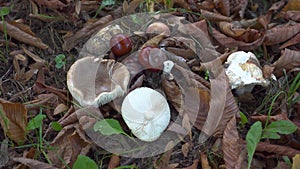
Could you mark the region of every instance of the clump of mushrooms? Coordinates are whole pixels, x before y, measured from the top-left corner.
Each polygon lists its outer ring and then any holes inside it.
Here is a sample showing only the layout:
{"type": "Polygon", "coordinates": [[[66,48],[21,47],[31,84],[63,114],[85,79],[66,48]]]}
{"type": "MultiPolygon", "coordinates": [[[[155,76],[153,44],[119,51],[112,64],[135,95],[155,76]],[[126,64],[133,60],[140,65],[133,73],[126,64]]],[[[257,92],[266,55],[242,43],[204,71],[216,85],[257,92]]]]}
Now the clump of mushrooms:
{"type": "Polygon", "coordinates": [[[67,85],[70,92],[73,97],[80,105],[84,107],[89,106],[100,106],[105,104],[113,100],[118,97],[123,96],[127,92],[127,88],[129,81],[130,75],[128,69],[123,64],[110,59],[101,59],[93,57],[85,57],[76,61],[71,67],[68,72],[67,77],[67,85]]]}
{"type": "Polygon", "coordinates": [[[263,76],[263,73],[260,65],[258,60],[254,54],[250,52],[239,51],[233,53],[228,57],[226,62],[225,63],[225,71],[229,79],[229,82],[231,86],[231,89],[238,89],[239,91],[238,93],[242,94],[245,92],[251,92],[254,86],[257,85],[267,86],[270,82],[269,79],[265,79],[263,76]]]}
{"type": "Polygon", "coordinates": [[[125,98],[122,104],[121,110],[123,119],[127,125],[131,130],[132,133],[138,138],[143,141],[150,142],[155,140],[159,138],[168,125],[170,121],[170,109],[166,99],[163,95],[156,91],[150,88],[145,87],[141,87],[134,90],[129,93],[125,98]]]}

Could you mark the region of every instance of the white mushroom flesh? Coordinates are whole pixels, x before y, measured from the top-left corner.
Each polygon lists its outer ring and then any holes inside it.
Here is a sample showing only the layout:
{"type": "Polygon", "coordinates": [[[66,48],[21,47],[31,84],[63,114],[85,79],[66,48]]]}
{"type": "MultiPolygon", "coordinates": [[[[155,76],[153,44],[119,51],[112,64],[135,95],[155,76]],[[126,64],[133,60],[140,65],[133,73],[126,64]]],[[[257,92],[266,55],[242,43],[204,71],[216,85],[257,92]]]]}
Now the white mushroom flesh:
{"type": "Polygon", "coordinates": [[[243,87],[247,85],[259,85],[266,86],[269,84],[269,80],[264,78],[262,70],[261,70],[259,62],[254,54],[250,52],[239,51],[233,53],[228,57],[226,62],[225,63],[226,67],[225,70],[227,76],[228,76],[231,87],[231,89],[239,88],[243,87]]]}
{"type": "Polygon", "coordinates": [[[170,109],[166,99],[158,92],[150,88],[145,87],[141,87],[134,90],[127,95],[124,100],[122,104],[121,110],[123,119],[134,135],[138,138],[143,141],[150,142],[155,140],[159,138],[168,125],[170,121],[170,109]]]}

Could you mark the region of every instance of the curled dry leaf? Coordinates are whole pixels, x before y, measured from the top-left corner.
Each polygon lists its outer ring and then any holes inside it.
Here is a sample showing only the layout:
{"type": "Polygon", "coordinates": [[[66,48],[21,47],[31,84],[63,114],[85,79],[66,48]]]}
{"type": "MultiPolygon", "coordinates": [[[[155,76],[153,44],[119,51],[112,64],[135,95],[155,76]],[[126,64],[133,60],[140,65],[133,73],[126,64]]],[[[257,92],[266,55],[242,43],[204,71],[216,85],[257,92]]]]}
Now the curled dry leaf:
{"type": "Polygon", "coordinates": [[[202,130],[205,133],[201,134],[205,140],[206,136],[204,134],[206,134],[209,136],[213,134],[216,136],[221,136],[227,124],[230,120],[239,110],[234,98],[231,92],[227,76],[226,75],[220,59],[216,59],[216,60],[202,64],[211,72],[211,77],[210,81],[211,87],[211,92],[210,107],[208,113],[208,115],[202,130]]]}
{"type": "Polygon", "coordinates": [[[230,3],[230,8],[231,6],[230,11],[232,13],[238,13],[240,18],[243,18],[244,16],[244,14],[248,4],[248,0],[231,0],[230,3]]]}
{"type": "Polygon", "coordinates": [[[286,4],[282,10],[283,12],[288,11],[299,11],[300,7],[300,3],[299,0],[289,0],[287,4],[286,4]]]}
{"type": "Polygon", "coordinates": [[[21,158],[13,158],[13,161],[19,162],[31,168],[36,168],[51,169],[59,169],[47,163],[42,162],[40,161],[27,158],[19,157],[21,158]]]}
{"type": "Polygon", "coordinates": [[[112,169],[117,168],[120,164],[120,158],[117,154],[116,156],[114,153],[110,159],[108,166],[108,169],[112,169]]]}
{"type": "Polygon", "coordinates": [[[285,146],[278,145],[272,144],[265,142],[259,142],[257,146],[256,151],[260,152],[264,152],[273,153],[283,156],[287,156],[291,158],[297,154],[300,154],[300,150],[296,150],[296,149],[285,146]]]}
{"type": "Polygon", "coordinates": [[[4,102],[0,101],[0,111],[1,115],[0,120],[1,125],[4,132],[9,138],[17,143],[22,143],[25,142],[27,130],[26,132],[27,120],[27,110],[23,104],[19,103],[14,103],[4,102]]]}
{"type": "Polygon", "coordinates": [[[225,16],[230,16],[230,0],[218,0],[220,1],[216,1],[217,7],[217,9],[219,9],[222,15],[223,14],[225,16]]]}
{"type": "Polygon", "coordinates": [[[89,148],[90,142],[89,143],[85,137],[85,134],[79,129],[79,125],[80,124],[76,123],[64,127],[59,133],[50,145],[55,148],[48,151],[48,156],[53,165],[53,166],[61,168],[62,167],[67,164],[67,165],[72,166],[73,164],[76,160],[78,155],[81,154],[87,154],[86,149],[89,148]],[[61,160],[61,158],[64,162],[63,164],[61,160]]]}
{"type": "Polygon", "coordinates": [[[212,28],[212,32],[211,34],[216,41],[222,46],[226,48],[231,48],[238,47],[239,50],[251,50],[255,49],[262,44],[263,41],[265,36],[262,33],[261,35],[258,39],[252,42],[245,42],[236,40],[221,33],[214,28],[212,28]]]}
{"type": "Polygon", "coordinates": [[[276,67],[275,68],[273,73],[278,77],[282,76],[284,73],[284,69],[288,72],[299,70],[300,62],[300,51],[290,50],[291,49],[286,49],[284,50],[283,50],[281,55],[279,59],[274,63],[270,66],[276,67]]]}
{"type": "Polygon", "coordinates": [[[292,20],[298,22],[300,22],[300,11],[287,11],[283,17],[288,20],[292,20]]]}
{"type": "Polygon", "coordinates": [[[201,162],[202,169],[211,169],[211,167],[210,167],[207,155],[205,153],[201,152],[200,154],[201,162]]]}
{"type": "Polygon", "coordinates": [[[99,30],[107,25],[113,19],[111,15],[108,15],[101,18],[97,21],[94,23],[86,25],[86,26],[77,32],[71,37],[65,39],[63,44],[63,48],[64,50],[69,51],[75,47],[78,43],[82,42],[82,41],[90,36],[98,30],[99,30]]]}
{"type": "Polygon", "coordinates": [[[225,162],[226,168],[232,169],[235,168],[241,168],[241,163],[237,163],[238,161],[241,162],[241,160],[239,160],[239,157],[241,153],[241,148],[239,145],[239,137],[236,125],[236,118],[234,115],[228,123],[224,131],[223,138],[223,143],[222,147],[223,151],[223,157],[225,162]]]}
{"type": "Polygon", "coordinates": [[[211,22],[215,22],[224,21],[231,22],[232,20],[232,18],[216,13],[210,12],[205,10],[201,10],[201,13],[205,19],[211,22]]]}
{"type": "MultiPolygon", "coordinates": [[[[61,9],[67,6],[68,5],[59,0],[34,0],[37,4],[41,6],[42,5],[48,7],[50,9],[61,9]]],[[[70,0],[68,0],[63,2],[68,2],[69,4],[70,0]]]]}
{"type": "Polygon", "coordinates": [[[66,104],[60,103],[62,104],[57,105],[54,110],[53,115],[57,115],[63,112],[68,110],[68,106],[64,105],[66,104]]]}
{"type": "Polygon", "coordinates": [[[292,45],[299,44],[300,42],[300,33],[298,33],[298,34],[286,42],[280,46],[280,49],[283,49],[287,47],[292,45]]]}
{"type": "Polygon", "coordinates": [[[143,1],[144,0],[132,0],[128,5],[127,1],[124,1],[123,4],[123,12],[126,14],[130,14],[134,13],[136,9],[143,1]]]}
{"type": "Polygon", "coordinates": [[[41,49],[47,49],[48,47],[47,45],[43,43],[41,39],[36,37],[31,31],[29,33],[28,28],[29,27],[23,24],[13,24],[13,22],[10,22],[0,21],[0,29],[3,33],[4,29],[4,23],[5,25],[6,33],[10,36],[19,41],[37,47],[41,49]],[[23,31],[26,30],[28,31],[23,31]],[[27,28],[24,28],[25,27],[27,28]]]}
{"type": "Polygon", "coordinates": [[[296,24],[291,24],[281,25],[277,26],[266,31],[265,38],[263,43],[266,45],[272,45],[281,43],[286,41],[294,36],[300,32],[300,23],[294,23],[296,24]]]}
{"type": "Polygon", "coordinates": [[[165,93],[169,102],[175,109],[181,116],[182,114],[183,96],[182,92],[179,87],[176,83],[175,81],[170,81],[166,79],[165,78],[162,82],[162,86],[165,93]]]}
{"type": "Polygon", "coordinates": [[[239,24],[236,24],[239,22],[219,22],[219,27],[222,32],[227,35],[231,37],[238,37],[245,33],[247,30],[242,28],[239,24]]]}

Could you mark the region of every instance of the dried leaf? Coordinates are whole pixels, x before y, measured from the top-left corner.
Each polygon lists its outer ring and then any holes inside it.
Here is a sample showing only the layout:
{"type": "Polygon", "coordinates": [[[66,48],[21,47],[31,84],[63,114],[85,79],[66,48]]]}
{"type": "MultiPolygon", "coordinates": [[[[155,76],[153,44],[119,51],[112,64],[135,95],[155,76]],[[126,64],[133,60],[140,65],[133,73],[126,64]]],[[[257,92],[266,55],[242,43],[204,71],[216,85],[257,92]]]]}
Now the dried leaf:
{"type": "Polygon", "coordinates": [[[146,42],[144,43],[140,49],[142,49],[147,46],[155,46],[153,47],[157,46],[158,46],[158,45],[165,36],[164,34],[159,34],[161,35],[158,35],[150,39],[146,42]]]}
{"type": "Polygon", "coordinates": [[[255,49],[262,44],[263,41],[265,36],[263,35],[255,41],[248,43],[241,41],[236,40],[221,33],[214,28],[212,28],[212,32],[211,34],[218,43],[222,46],[226,48],[230,48],[231,49],[237,47],[238,47],[239,50],[251,50],[255,49]]]}
{"type": "Polygon", "coordinates": [[[240,27],[241,26],[237,24],[230,22],[232,23],[226,22],[219,22],[219,27],[223,33],[231,37],[238,37],[245,33],[247,30],[240,27]]]}
{"type": "Polygon", "coordinates": [[[288,2],[282,10],[283,12],[288,11],[299,11],[300,9],[300,1],[298,0],[289,0],[288,2]]]}
{"type": "Polygon", "coordinates": [[[213,22],[225,21],[230,22],[232,21],[232,18],[225,16],[222,15],[217,13],[210,12],[205,10],[201,10],[201,13],[206,20],[213,22]]]}
{"type": "Polygon", "coordinates": [[[228,123],[224,131],[223,138],[223,146],[222,144],[223,150],[223,157],[225,162],[226,168],[230,169],[235,168],[241,168],[241,163],[237,163],[242,161],[239,160],[239,156],[241,153],[241,148],[239,145],[239,137],[236,125],[236,119],[234,115],[231,120],[228,123]]]}
{"type": "Polygon", "coordinates": [[[241,19],[242,18],[244,17],[244,13],[246,9],[248,4],[248,0],[233,0],[235,1],[230,1],[230,13],[238,13],[241,19]]]}
{"type": "Polygon", "coordinates": [[[291,158],[295,156],[296,154],[300,154],[300,151],[293,148],[292,148],[285,146],[278,145],[272,144],[265,142],[259,142],[257,146],[256,151],[260,152],[264,152],[273,153],[283,156],[287,156],[291,158]]]}
{"type": "Polygon", "coordinates": [[[191,148],[190,144],[192,143],[188,142],[184,144],[183,144],[181,149],[182,153],[184,156],[185,157],[187,157],[190,150],[190,146],[191,148]]]}
{"type": "Polygon", "coordinates": [[[40,161],[27,158],[22,158],[23,157],[19,158],[13,158],[14,161],[19,162],[31,168],[36,168],[51,169],[59,169],[55,167],[50,165],[51,164],[45,163],[40,161]]]}
{"type": "Polygon", "coordinates": [[[220,9],[220,11],[223,15],[228,16],[230,16],[230,0],[220,0],[218,4],[217,5],[218,7],[216,8],[220,9]]]}
{"type": "Polygon", "coordinates": [[[289,39],[291,38],[300,32],[300,23],[298,23],[291,25],[292,24],[280,25],[266,31],[265,38],[264,42],[262,42],[266,45],[271,45],[278,44],[284,42],[289,39]]]}
{"type": "Polygon", "coordinates": [[[280,49],[282,49],[292,45],[299,44],[300,42],[300,33],[298,33],[298,34],[286,42],[280,46],[280,49]]]}
{"type": "Polygon", "coordinates": [[[287,49],[283,50],[281,55],[279,59],[274,63],[270,66],[276,67],[275,68],[273,73],[278,77],[281,77],[284,73],[284,69],[288,72],[299,70],[300,62],[300,53],[299,51],[289,50],[291,49],[287,49]]]}
{"type": "MultiPolygon", "coordinates": [[[[205,134],[209,136],[213,134],[216,136],[222,135],[225,128],[227,124],[231,119],[239,110],[234,98],[231,92],[227,76],[226,75],[220,59],[215,60],[204,64],[204,65],[211,73],[211,77],[210,81],[211,85],[211,94],[210,107],[208,113],[208,115],[202,130],[205,134]]],[[[199,140],[207,138],[202,132],[199,140]]]]}
{"type": "Polygon", "coordinates": [[[298,154],[294,156],[293,159],[293,164],[292,169],[299,169],[300,167],[300,154],[298,154]]]}
{"type": "Polygon", "coordinates": [[[17,143],[22,143],[25,141],[26,137],[27,116],[27,110],[23,104],[19,103],[5,103],[1,101],[0,102],[0,115],[1,113],[0,119],[1,125],[6,135],[11,139],[17,143]]]}
{"type": "Polygon", "coordinates": [[[71,37],[65,39],[63,45],[63,50],[69,51],[72,49],[79,43],[86,39],[94,33],[104,27],[111,21],[112,21],[112,17],[111,15],[107,15],[99,19],[99,20],[94,23],[90,24],[87,25],[77,32],[71,37]]]}
{"type": "Polygon", "coordinates": [[[211,169],[210,164],[209,166],[209,162],[206,154],[202,152],[201,151],[200,156],[202,169],[211,169]]]}
{"type": "MultiPolygon", "coordinates": [[[[34,0],[37,4],[41,6],[42,5],[43,5],[50,9],[61,9],[67,6],[67,4],[64,4],[62,1],[58,0],[34,0]]],[[[67,2],[69,1],[65,1],[63,2],[67,2]]]]}
{"type": "Polygon", "coordinates": [[[284,18],[288,20],[292,20],[298,22],[300,21],[300,11],[288,11],[284,14],[284,18]]]}
{"type": "Polygon", "coordinates": [[[119,166],[120,166],[120,157],[117,155],[113,154],[110,160],[108,165],[108,169],[113,169],[119,166]]]}
{"type": "Polygon", "coordinates": [[[154,163],[154,166],[157,168],[164,168],[168,166],[173,150],[174,146],[174,142],[173,141],[169,141],[165,148],[165,149],[164,153],[165,152],[161,157],[160,159],[156,161],[155,159],[154,163]]]}
{"type": "MultiPolygon", "coordinates": [[[[184,169],[197,169],[198,167],[199,160],[197,159],[195,160],[194,160],[193,164],[190,166],[183,168],[184,169]]],[[[204,167],[203,169],[205,169],[204,167]]],[[[207,168],[206,167],[206,169],[207,169],[207,168]]]]}
{"type": "Polygon", "coordinates": [[[3,33],[4,29],[4,23],[6,27],[6,33],[10,36],[19,41],[32,45],[41,49],[46,49],[49,47],[45,44],[44,44],[40,38],[35,37],[35,35],[33,35],[23,31],[23,30],[16,26],[4,21],[0,21],[0,29],[3,33]]]}
{"type": "Polygon", "coordinates": [[[126,1],[124,1],[123,6],[123,10],[125,14],[130,14],[134,13],[136,9],[143,1],[144,0],[132,0],[128,5],[126,1]]]}
{"type": "Polygon", "coordinates": [[[68,106],[66,106],[66,105],[62,103],[57,106],[56,107],[54,110],[53,115],[56,115],[68,110],[68,106]]]}
{"type": "Polygon", "coordinates": [[[182,92],[179,87],[176,83],[175,81],[171,81],[164,79],[162,83],[162,86],[165,93],[168,101],[175,109],[180,115],[182,115],[183,107],[182,108],[183,102],[183,97],[182,92]]]}

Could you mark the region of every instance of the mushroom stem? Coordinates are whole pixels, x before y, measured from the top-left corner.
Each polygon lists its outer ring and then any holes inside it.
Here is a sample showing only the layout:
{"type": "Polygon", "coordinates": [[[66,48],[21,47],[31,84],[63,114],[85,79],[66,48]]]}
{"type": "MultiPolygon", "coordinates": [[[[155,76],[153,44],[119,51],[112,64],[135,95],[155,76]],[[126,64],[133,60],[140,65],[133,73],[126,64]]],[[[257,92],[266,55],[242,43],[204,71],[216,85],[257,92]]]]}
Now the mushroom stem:
{"type": "Polygon", "coordinates": [[[171,75],[171,71],[174,66],[174,62],[173,62],[169,60],[168,60],[164,62],[163,63],[163,67],[164,65],[163,70],[163,75],[167,77],[168,79],[169,80],[173,80],[174,78],[172,74],[171,75]]]}

